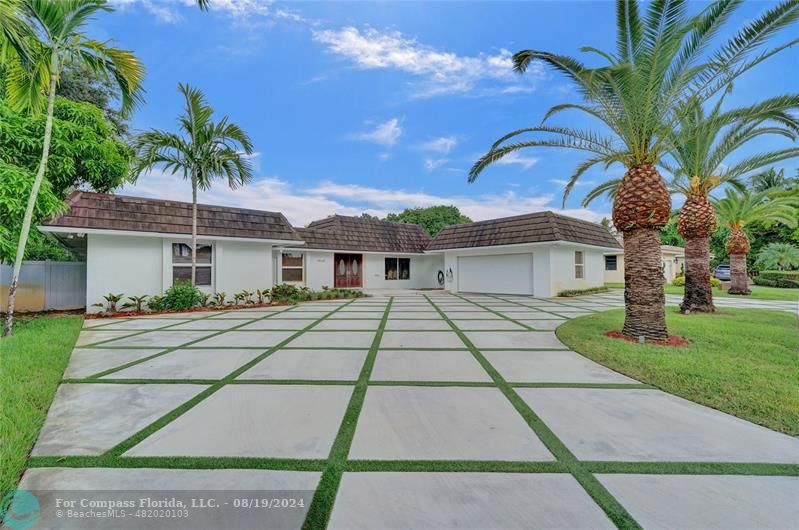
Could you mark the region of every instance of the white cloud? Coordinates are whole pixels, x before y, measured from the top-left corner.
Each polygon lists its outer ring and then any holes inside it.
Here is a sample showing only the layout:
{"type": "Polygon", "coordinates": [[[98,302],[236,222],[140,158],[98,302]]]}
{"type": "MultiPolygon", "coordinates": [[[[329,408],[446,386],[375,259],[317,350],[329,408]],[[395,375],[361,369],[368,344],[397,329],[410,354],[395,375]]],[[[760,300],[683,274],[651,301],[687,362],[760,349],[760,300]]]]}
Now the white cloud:
{"type": "Polygon", "coordinates": [[[540,161],[540,158],[534,157],[528,157],[520,155],[518,152],[512,152],[504,157],[494,162],[495,164],[506,165],[519,165],[525,170],[529,169],[540,161]]]}
{"type": "MultiPolygon", "coordinates": [[[[440,195],[396,189],[377,188],[352,184],[342,184],[326,181],[307,188],[298,188],[279,178],[273,177],[261,177],[242,189],[231,190],[221,181],[209,191],[200,191],[199,200],[203,203],[282,212],[294,226],[303,226],[311,221],[336,213],[344,215],[359,215],[364,212],[381,217],[390,212],[397,212],[409,207],[453,204],[474,220],[481,220],[546,210],[550,210],[597,222],[610,214],[586,209],[574,209],[560,210],[550,205],[556,200],[552,195],[524,196],[510,190],[502,194],[460,195],[440,195]]],[[[135,185],[127,185],[118,192],[123,194],[183,201],[190,201],[190,184],[179,177],[155,171],[150,174],[142,176],[135,185]]]]}
{"type": "Polygon", "coordinates": [[[510,51],[502,49],[492,55],[483,53],[473,56],[460,56],[452,52],[442,51],[407,37],[398,31],[380,31],[369,27],[362,31],[352,26],[337,29],[313,30],[314,39],[326,45],[329,51],[346,58],[362,69],[393,69],[408,73],[422,80],[415,94],[418,98],[444,94],[472,92],[486,81],[501,84],[500,92],[533,90],[536,82],[542,75],[543,69],[538,63],[533,63],[525,76],[520,76],[513,71],[510,51]]]}
{"type": "MultiPolygon", "coordinates": [[[[241,20],[253,17],[265,17],[288,20],[296,22],[313,24],[299,13],[285,8],[272,9],[273,0],[209,0],[209,11],[224,13],[241,20]]],[[[184,20],[180,10],[198,10],[197,0],[110,0],[111,5],[123,9],[129,6],[140,5],[160,22],[169,23],[176,23],[184,20]]]]}
{"type": "Polygon", "coordinates": [[[438,159],[426,159],[424,162],[424,166],[428,171],[432,171],[440,167],[449,162],[449,159],[443,158],[438,159]]]}
{"type": "MultiPolygon", "coordinates": [[[[579,180],[575,183],[575,187],[596,186],[597,182],[593,180],[579,180]]],[[[548,182],[558,185],[562,187],[566,187],[569,181],[564,179],[549,179],[548,182]]]]}
{"type": "Polygon", "coordinates": [[[439,137],[428,141],[421,145],[421,148],[425,150],[447,154],[457,145],[458,141],[456,137],[452,136],[448,136],[446,137],[439,137]]]}
{"type": "Polygon", "coordinates": [[[361,133],[356,135],[356,138],[360,140],[376,143],[381,145],[392,146],[396,143],[402,133],[402,128],[400,127],[398,118],[393,118],[376,126],[376,128],[372,131],[361,133]]]}

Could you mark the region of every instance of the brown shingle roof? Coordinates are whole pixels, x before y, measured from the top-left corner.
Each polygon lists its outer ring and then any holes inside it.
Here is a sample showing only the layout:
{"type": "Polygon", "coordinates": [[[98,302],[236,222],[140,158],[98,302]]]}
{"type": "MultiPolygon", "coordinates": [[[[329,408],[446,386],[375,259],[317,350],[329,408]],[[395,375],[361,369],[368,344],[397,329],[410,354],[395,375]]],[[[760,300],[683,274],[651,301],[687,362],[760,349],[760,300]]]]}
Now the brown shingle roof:
{"type": "MultiPolygon", "coordinates": [[[[176,234],[191,234],[191,203],[79,191],[75,191],[67,200],[70,208],[67,213],[42,223],[43,226],[71,227],[79,229],[99,229],[176,234]]],[[[300,237],[281,213],[200,204],[198,208],[198,235],[210,236],[301,241],[300,237]]]]}
{"type": "Polygon", "coordinates": [[[310,223],[307,228],[296,230],[305,239],[307,248],[334,250],[342,250],[409,253],[422,253],[431,238],[427,232],[419,225],[376,220],[359,217],[351,217],[336,215],[310,223]]]}
{"type": "Polygon", "coordinates": [[[451,226],[443,228],[427,246],[427,250],[437,250],[505,245],[554,241],[565,241],[612,248],[620,248],[619,244],[606,228],[599,224],[556,214],[549,211],[451,226]]]}

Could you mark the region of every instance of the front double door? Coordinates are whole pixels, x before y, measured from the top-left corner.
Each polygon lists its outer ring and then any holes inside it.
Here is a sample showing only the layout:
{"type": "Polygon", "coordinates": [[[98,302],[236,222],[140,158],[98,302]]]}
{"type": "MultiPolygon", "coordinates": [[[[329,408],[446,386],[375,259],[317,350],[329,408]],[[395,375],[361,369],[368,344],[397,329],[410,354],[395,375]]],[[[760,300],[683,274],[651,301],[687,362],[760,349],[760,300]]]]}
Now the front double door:
{"type": "Polygon", "coordinates": [[[337,254],[334,255],[334,286],[337,288],[347,288],[362,287],[362,272],[363,264],[362,255],[358,254],[337,254]]]}

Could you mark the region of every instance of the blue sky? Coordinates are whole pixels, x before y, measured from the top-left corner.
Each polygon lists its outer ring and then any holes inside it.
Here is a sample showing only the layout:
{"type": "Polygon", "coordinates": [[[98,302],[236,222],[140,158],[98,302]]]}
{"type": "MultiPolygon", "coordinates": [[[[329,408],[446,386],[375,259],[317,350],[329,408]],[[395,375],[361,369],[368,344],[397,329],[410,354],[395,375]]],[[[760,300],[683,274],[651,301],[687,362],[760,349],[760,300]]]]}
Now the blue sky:
{"type": "MultiPolygon", "coordinates": [[[[211,13],[201,13],[191,0],[114,0],[117,11],[100,17],[89,29],[96,37],[117,40],[117,45],[134,50],[147,67],[146,102],[132,118],[134,131],[153,127],[173,130],[183,103],[175,87],[183,81],[203,89],[219,116],[226,115],[246,129],[255,143],[256,180],[243,190],[231,191],[221,182],[200,197],[205,202],[281,211],[297,226],[333,213],[382,215],[414,206],[454,204],[476,220],[560,207],[561,185],[582,157],[577,153],[548,149],[531,150],[486,170],[475,184],[466,183],[466,170],[498,137],[513,129],[537,124],[550,105],[579,99],[566,81],[538,65],[521,77],[510,70],[510,55],[519,49],[534,48],[579,56],[581,45],[614,50],[614,7],[612,2],[529,2],[271,3],[254,0],[211,0],[211,13]]],[[[729,104],[741,104],[796,89],[799,46],[777,56],[737,83],[729,104]]],[[[179,178],[156,172],[123,189],[123,193],[189,200],[189,186],[179,178]]],[[[621,175],[621,169],[587,174],[566,205],[566,213],[594,220],[608,214],[611,205],[597,201],[588,211],[578,206],[586,190],[606,178],[621,175]]],[[[728,26],[731,32],[771,4],[747,1],[728,26]]],[[[572,126],[589,124],[580,116],[563,114],[552,122],[572,126]]]]}

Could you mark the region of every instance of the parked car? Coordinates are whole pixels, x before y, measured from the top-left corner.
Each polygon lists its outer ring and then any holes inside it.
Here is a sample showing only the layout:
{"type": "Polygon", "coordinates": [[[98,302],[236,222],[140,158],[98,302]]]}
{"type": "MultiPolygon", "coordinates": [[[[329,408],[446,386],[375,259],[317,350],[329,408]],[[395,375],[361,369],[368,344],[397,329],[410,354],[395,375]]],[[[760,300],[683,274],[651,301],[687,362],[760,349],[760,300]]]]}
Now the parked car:
{"type": "Polygon", "coordinates": [[[731,281],[730,265],[723,264],[717,266],[714,270],[713,276],[719,280],[726,281],[731,281]]]}

